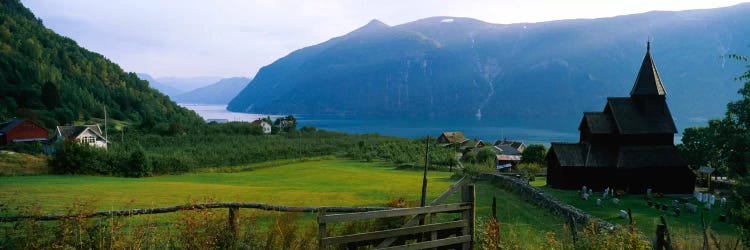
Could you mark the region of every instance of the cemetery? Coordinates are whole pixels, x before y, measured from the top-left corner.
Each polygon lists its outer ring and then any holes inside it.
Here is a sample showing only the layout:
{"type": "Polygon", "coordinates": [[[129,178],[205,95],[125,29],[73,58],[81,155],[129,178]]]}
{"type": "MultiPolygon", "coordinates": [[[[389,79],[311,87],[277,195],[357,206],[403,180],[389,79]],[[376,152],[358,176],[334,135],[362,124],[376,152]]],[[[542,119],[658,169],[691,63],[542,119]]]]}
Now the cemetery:
{"type": "Polygon", "coordinates": [[[633,194],[619,193],[613,189],[597,190],[582,187],[577,191],[556,189],[548,186],[537,186],[544,192],[549,195],[585,212],[594,217],[614,224],[627,225],[629,221],[626,210],[630,209],[636,228],[650,236],[655,234],[656,225],[660,223],[660,216],[664,216],[674,237],[682,237],[692,240],[698,240],[702,235],[701,215],[703,215],[707,227],[722,236],[737,237],[736,225],[727,222],[728,209],[730,200],[725,197],[726,191],[713,193],[697,191],[691,195],[673,195],[647,191],[647,194],[633,194]]]}

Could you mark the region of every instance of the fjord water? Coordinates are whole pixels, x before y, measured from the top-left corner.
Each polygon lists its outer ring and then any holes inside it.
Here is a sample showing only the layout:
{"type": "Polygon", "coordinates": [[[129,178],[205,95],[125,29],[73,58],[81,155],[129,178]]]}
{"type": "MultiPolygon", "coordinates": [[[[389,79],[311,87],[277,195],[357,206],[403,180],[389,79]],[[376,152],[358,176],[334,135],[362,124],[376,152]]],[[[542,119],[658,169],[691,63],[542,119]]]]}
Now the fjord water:
{"type": "MultiPolygon", "coordinates": [[[[297,116],[299,126],[313,126],[321,129],[351,133],[372,133],[411,138],[430,136],[435,137],[446,131],[460,131],[470,138],[475,138],[493,142],[500,139],[519,140],[527,143],[547,143],[555,141],[568,142],[578,142],[577,126],[580,118],[564,120],[516,120],[484,118],[480,120],[475,118],[457,118],[453,119],[447,118],[371,118],[327,116],[323,117],[297,116]]],[[[205,119],[226,119],[230,121],[251,121],[267,115],[242,113],[227,111],[225,105],[179,104],[182,106],[193,110],[205,119]]]]}

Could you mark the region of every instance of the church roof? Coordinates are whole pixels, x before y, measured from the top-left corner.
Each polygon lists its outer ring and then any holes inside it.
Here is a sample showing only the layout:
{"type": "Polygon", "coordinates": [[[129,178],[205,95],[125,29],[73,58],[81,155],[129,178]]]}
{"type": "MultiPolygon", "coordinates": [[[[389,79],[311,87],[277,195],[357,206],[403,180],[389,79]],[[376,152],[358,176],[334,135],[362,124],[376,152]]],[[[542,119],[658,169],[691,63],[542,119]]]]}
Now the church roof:
{"type": "Polygon", "coordinates": [[[557,159],[562,167],[614,167],[624,169],[646,167],[683,167],[687,165],[685,161],[680,155],[677,149],[674,145],[650,145],[622,146],[618,148],[612,148],[606,145],[589,144],[581,143],[552,143],[550,151],[557,159]]]}
{"type": "Polygon", "coordinates": [[[647,51],[642,63],[641,67],[633,87],[630,93],[631,96],[665,96],[666,92],[663,85],[652,57],[650,53],[650,41],[647,45],[647,51]]]}
{"type": "Polygon", "coordinates": [[[672,145],[654,145],[650,146],[624,146],[620,148],[617,160],[617,168],[636,168],[645,166],[656,167],[669,167],[686,166],[687,164],[683,158],[680,155],[676,147],[672,145]]]}
{"type": "Polygon", "coordinates": [[[665,100],[663,99],[633,99],[626,97],[609,97],[605,109],[605,113],[610,112],[617,129],[620,134],[675,134],[677,130],[665,100]]]}
{"type": "MultiPolygon", "coordinates": [[[[584,112],[581,126],[585,125],[588,126],[592,134],[613,134],[617,132],[617,128],[612,119],[608,113],[600,112],[584,112]]],[[[581,129],[579,126],[579,130],[581,129]]]]}

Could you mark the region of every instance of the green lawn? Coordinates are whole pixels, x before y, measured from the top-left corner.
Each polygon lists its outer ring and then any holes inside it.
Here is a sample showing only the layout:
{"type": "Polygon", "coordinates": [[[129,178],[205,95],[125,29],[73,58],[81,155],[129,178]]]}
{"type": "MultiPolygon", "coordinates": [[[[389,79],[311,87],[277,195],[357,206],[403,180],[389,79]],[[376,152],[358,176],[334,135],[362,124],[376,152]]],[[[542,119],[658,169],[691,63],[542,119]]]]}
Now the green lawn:
{"type": "MultiPolygon", "coordinates": [[[[624,225],[628,223],[628,220],[619,217],[619,210],[624,210],[631,209],[636,228],[650,237],[654,237],[655,233],[656,225],[660,223],[659,216],[664,216],[674,237],[680,240],[687,241],[702,240],[702,236],[700,216],[700,211],[694,214],[687,212],[683,205],[680,217],[672,215],[671,209],[664,211],[658,210],[647,206],[647,201],[643,195],[628,195],[620,197],[621,202],[618,206],[607,200],[602,200],[602,207],[596,206],[596,198],[601,198],[602,192],[595,192],[592,199],[584,200],[579,197],[576,191],[554,189],[545,186],[544,179],[537,178],[537,181],[531,184],[539,187],[547,193],[592,215],[609,222],[624,225]]],[[[719,215],[727,212],[718,206],[714,206],[710,211],[705,211],[705,219],[708,226],[715,232],[724,237],[732,238],[738,235],[736,225],[718,221],[719,215]]],[[[661,204],[668,204],[671,208],[671,201],[680,198],[674,197],[664,197],[653,200],[661,204]]],[[[691,203],[698,204],[692,199],[691,203]]]]}
{"type": "MultiPolygon", "coordinates": [[[[331,160],[301,162],[275,167],[236,173],[199,173],[141,178],[133,178],[90,176],[34,176],[0,177],[0,203],[13,204],[39,204],[43,213],[57,213],[62,212],[77,200],[90,200],[97,210],[167,206],[187,203],[192,200],[202,201],[207,198],[219,201],[261,202],[285,205],[316,206],[379,206],[385,204],[391,198],[403,197],[412,201],[418,201],[421,191],[422,173],[418,171],[397,170],[391,165],[384,163],[368,163],[346,160],[337,159],[331,160]]],[[[434,198],[449,187],[455,181],[449,179],[450,172],[430,172],[429,178],[428,196],[434,198]]]]}
{"type": "MultiPolygon", "coordinates": [[[[552,231],[558,235],[562,234],[564,221],[559,217],[552,214],[547,210],[528,203],[519,196],[515,194],[495,186],[491,183],[487,181],[480,181],[475,184],[476,201],[477,225],[476,231],[484,230],[481,226],[483,221],[487,220],[491,214],[492,199],[494,195],[497,200],[497,212],[498,220],[501,224],[501,240],[505,242],[504,246],[517,246],[514,248],[527,249],[537,249],[546,241],[545,234],[552,231]]],[[[447,199],[447,203],[458,202],[460,199],[460,194],[456,193],[447,199]]]]}

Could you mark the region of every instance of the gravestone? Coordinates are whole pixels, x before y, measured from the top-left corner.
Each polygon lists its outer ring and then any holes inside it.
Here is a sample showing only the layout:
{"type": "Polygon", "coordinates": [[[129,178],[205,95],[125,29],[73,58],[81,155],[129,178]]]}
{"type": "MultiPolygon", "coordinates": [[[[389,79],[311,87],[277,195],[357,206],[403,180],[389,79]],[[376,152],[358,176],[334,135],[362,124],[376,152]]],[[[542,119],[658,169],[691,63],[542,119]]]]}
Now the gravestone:
{"type": "Polygon", "coordinates": [[[715,203],[716,199],[715,194],[714,196],[713,194],[709,196],[709,203],[713,206],[715,203]]]}
{"type": "Polygon", "coordinates": [[[722,197],[720,200],[720,206],[724,207],[725,206],[727,201],[726,197],[722,197]]]}
{"type": "Polygon", "coordinates": [[[601,199],[597,199],[596,201],[596,205],[599,206],[601,206],[601,202],[602,200],[601,199]]]}
{"type": "Polygon", "coordinates": [[[647,198],[650,198],[648,199],[652,198],[652,190],[651,188],[647,188],[646,190],[647,198]]]}
{"type": "Polygon", "coordinates": [[[624,210],[620,210],[619,212],[619,216],[624,219],[627,218],[627,212],[624,210]]]}
{"type": "Polygon", "coordinates": [[[697,205],[691,203],[687,203],[689,204],[686,204],[686,208],[688,212],[692,213],[696,213],[697,211],[697,205]]]}
{"type": "Polygon", "coordinates": [[[620,203],[620,199],[616,198],[613,198],[612,201],[613,204],[618,205],[620,203]]]}

